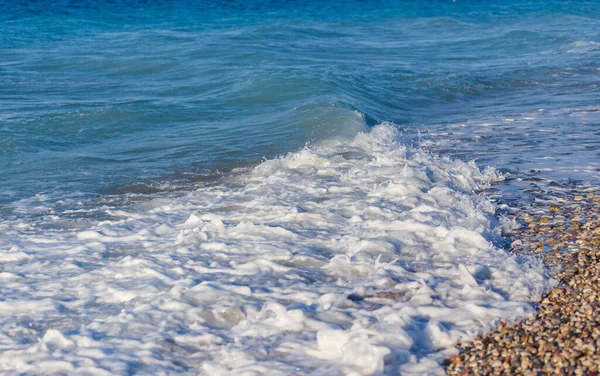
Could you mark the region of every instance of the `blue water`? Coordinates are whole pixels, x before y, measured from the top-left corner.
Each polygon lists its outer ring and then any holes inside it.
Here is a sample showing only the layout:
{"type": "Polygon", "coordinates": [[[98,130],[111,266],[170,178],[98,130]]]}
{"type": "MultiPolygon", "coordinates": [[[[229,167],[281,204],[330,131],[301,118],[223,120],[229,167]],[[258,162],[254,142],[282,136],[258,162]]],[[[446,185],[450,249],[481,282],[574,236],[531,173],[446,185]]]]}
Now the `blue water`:
{"type": "Polygon", "coordinates": [[[0,1],[0,374],[250,374],[255,375],[442,374],[442,360],[456,352],[455,344],[505,322],[515,322],[531,315],[541,294],[553,285],[541,260],[507,253],[501,230],[515,223],[497,217],[518,210],[539,192],[549,188],[568,196],[572,187],[598,190],[600,183],[600,1],[398,1],[165,1],[0,1]]]}
{"type": "Polygon", "coordinates": [[[363,114],[368,127],[389,120],[405,131],[409,139],[431,138],[433,151],[501,168],[517,175],[534,170],[546,171],[562,164],[568,171],[553,171],[552,179],[576,178],[588,182],[598,182],[596,166],[587,166],[574,176],[570,168],[575,161],[598,162],[600,70],[600,6],[597,1],[513,1],[509,2],[441,1],[420,2],[383,0],[371,2],[353,1],[257,1],[189,2],[185,1],[3,2],[0,8],[0,205],[9,210],[13,202],[34,197],[90,197],[135,192],[148,193],[191,186],[232,168],[252,165],[330,137],[355,133],[356,111],[363,114]],[[505,123],[506,117],[525,125],[514,129],[481,127],[480,123],[505,123]],[[540,109],[554,115],[532,118],[526,114],[540,114],[540,109]],[[569,115],[578,111],[587,113],[584,120],[569,115]],[[543,159],[547,150],[562,150],[551,157],[543,159]],[[560,113],[569,121],[557,121],[553,111],[560,113]],[[481,138],[472,135],[486,129],[481,138]]]}

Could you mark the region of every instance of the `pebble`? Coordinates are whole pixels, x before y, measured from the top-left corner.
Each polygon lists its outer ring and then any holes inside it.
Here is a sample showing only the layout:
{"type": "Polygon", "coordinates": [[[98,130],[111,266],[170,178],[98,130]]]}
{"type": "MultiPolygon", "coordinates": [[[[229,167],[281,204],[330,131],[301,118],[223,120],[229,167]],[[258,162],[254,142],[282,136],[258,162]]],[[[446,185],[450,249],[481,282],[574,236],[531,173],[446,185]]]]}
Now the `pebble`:
{"type": "Polygon", "coordinates": [[[545,374],[582,375],[600,375],[600,195],[587,193],[574,195],[568,200],[558,200],[547,207],[548,215],[540,217],[541,211],[536,207],[535,218],[533,213],[522,215],[521,220],[525,225],[512,235],[516,240],[511,243],[511,252],[523,254],[531,253],[540,255],[551,270],[559,270],[555,277],[561,284],[548,292],[540,299],[535,316],[523,322],[511,325],[501,322],[496,332],[484,334],[470,342],[457,344],[461,352],[444,362],[448,375],[514,374],[535,375],[545,374]],[[562,215],[559,221],[553,215],[558,212],[562,215]]]}

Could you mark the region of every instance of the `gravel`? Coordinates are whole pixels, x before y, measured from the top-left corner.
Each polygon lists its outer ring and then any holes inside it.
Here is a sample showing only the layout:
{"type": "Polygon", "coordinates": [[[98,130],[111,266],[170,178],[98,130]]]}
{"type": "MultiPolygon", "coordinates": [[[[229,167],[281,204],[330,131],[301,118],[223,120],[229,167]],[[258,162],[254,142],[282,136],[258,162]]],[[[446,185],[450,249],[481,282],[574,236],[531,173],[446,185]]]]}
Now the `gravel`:
{"type": "Polygon", "coordinates": [[[509,325],[501,322],[496,331],[482,335],[471,342],[457,344],[461,353],[446,360],[446,370],[449,375],[509,374],[540,375],[544,374],[567,375],[600,375],[600,196],[588,192],[562,197],[554,197],[531,215],[531,210],[522,212],[518,219],[523,225],[512,235],[517,239],[512,245],[511,252],[518,254],[536,254],[543,258],[548,267],[556,272],[554,276],[560,283],[540,299],[536,315],[521,323],[509,325]]]}

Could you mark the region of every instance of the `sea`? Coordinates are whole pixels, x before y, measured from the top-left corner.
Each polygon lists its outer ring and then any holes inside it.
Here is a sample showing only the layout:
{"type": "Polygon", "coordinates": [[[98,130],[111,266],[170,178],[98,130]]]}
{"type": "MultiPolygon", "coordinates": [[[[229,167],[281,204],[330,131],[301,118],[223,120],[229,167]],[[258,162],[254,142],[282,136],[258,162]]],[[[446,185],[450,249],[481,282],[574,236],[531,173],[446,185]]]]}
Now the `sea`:
{"type": "Polygon", "coordinates": [[[149,0],[0,0],[0,370],[1,374],[160,375],[444,375],[443,359],[456,353],[455,345],[504,323],[530,317],[541,294],[553,285],[551,273],[538,258],[508,253],[506,231],[520,224],[510,216],[548,190],[593,190],[600,185],[600,1],[351,0],[225,0],[221,1],[149,0]]]}

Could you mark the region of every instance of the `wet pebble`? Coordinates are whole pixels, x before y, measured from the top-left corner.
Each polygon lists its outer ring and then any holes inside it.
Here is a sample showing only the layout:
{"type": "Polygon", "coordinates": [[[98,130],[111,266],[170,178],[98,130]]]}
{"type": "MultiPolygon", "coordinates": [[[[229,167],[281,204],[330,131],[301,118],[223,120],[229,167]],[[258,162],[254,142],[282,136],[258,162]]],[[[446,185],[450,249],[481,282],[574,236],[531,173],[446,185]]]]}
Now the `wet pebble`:
{"type": "Polygon", "coordinates": [[[520,217],[523,225],[513,236],[516,240],[511,243],[511,252],[540,254],[551,269],[560,271],[554,276],[561,284],[541,298],[535,315],[524,322],[512,325],[501,323],[497,331],[480,336],[473,341],[459,344],[460,354],[446,360],[447,373],[451,375],[514,374],[537,375],[541,374],[588,375],[599,375],[600,368],[600,195],[588,193],[574,195],[568,200],[559,200],[548,206],[546,215],[541,216],[539,211],[520,217]],[[551,217],[560,212],[560,219],[551,217]]]}

